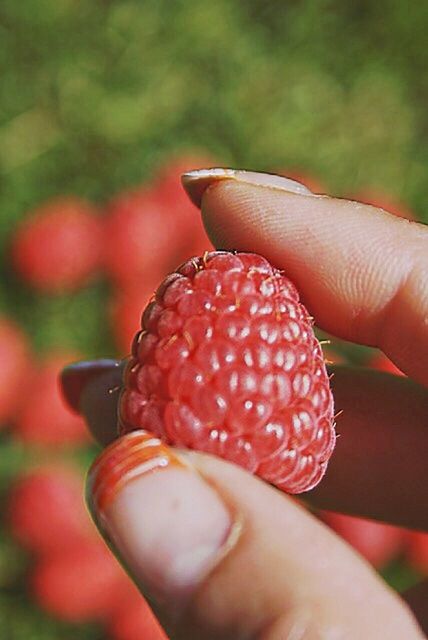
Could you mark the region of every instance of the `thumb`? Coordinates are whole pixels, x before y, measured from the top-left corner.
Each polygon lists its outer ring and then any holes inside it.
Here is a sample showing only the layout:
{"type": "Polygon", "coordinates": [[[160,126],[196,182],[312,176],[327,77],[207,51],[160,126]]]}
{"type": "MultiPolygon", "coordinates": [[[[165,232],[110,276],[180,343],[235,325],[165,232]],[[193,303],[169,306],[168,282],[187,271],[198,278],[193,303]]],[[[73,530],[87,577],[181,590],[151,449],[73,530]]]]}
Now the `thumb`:
{"type": "Polygon", "coordinates": [[[233,465],[206,455],[173,450],[145,431],[134,431],[110,444],[92,465],[88,480],[88,502],[98,527],[126,566],[142,592],[153,604],[155,611],[173,640],[218,638],[278,640],[286,638],[311,639],[330,637],[393,639],[422,639],[421,634],[407,609],[366,564],[332,533],[294,501],[233,465]]]}

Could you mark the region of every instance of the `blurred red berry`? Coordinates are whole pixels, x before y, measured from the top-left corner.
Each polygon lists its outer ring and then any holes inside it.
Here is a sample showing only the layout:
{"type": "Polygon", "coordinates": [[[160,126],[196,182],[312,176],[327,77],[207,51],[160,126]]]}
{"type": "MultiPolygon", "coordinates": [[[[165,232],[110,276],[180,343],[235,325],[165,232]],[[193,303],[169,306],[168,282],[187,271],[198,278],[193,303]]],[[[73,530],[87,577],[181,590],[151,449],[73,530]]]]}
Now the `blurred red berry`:
{"type": "Polygon", "coordinates": [[[394,200],[388,195],[374,191],[367,190],[356,195],[355,200],[380,208],[396,216],[410,220],[416,220],[414,213],[405,205],[402,203],[394,200]]]}
{"type": "Polygon", "coordinates": [[[93,206],[86,201],[73,197],[64,197],[51,200],[32,212],[30,216],[22,222],[13,240],[12,253],[13,263],[23,279],[36,289],[48,292],[68,291],[84,285],[100,266],[102,242],[102,226],[93,206]]]}
{"type": "Polygon", "coordinates": [[[27,443],[50,446],[65,445],[75,445],[87,442],[90,438],[83,419],[68,408],[60,392],[59,375],[63,367],[71,362],[79,359],[76,355],[61,353],[52,353],[38,368],[37,375],[33,377],[30,385],[25,390],[25,401],[18,412],[15,424],[15,431],[16,437],[27,443]]]}
{"type": "Polygon", "coordinates": [[[107,624],[107,632],[110,640],[166,640],[167,637],[156,618],[147,602],[127,576],[128,585],[122,589],[117,603],[107,624]]]}
{"type": "Polygon", "coordinates": [[[105,223],[105,244],[104,261],[107,272],[117,285],[124,286],[150,278],[152,273],[162,271],[163,275],[179,262],[184,261],[190,254],[198,254],[211,248],[211,244],[206,234],[199,214],[187,196],[181,184],[181,174],[187,170],[213,165],[208,159],[188,157],[179,159],[163,167],[158,173],[151,187],[141,187],[120,194],[109,203],[105,223]]]}
{"type": "Polygon", "coordinates": [[[384,566],[398,555],[402,549],[404,542],[404,531],[400,528],[374,521],[332,512],[322,512],[321,516],[323,521],[327,524],[375,567],[380,568],[384,566]]]}
{"type": "Polygon", "coordinates": [[[175,158],[160,168],[154,180],[154,190],[163,206],[177,211],[182,210],[182,217],[184,221],[197,215],[197,209],[190,201],[181,184],[181,175],[188,171],[212,167],[216,164],[213,159],[206,156],[195,156],[189,155],[175,158]]]}
{"type": "Polygon", "coordinates": [[[387,372],[393,374],[401,376],[406,376],[386,355],[381,352],[376,352],[368,361],[368,366],[375,369],[387,372]]]}
{"type": "Polygon", "coordinates": [[[406,557],[410,565],[423,574],[428,575],[428,533],[416,531],[409,531],[407,535],[406,557]]]}
{"type": "Polygon", "coordinates": [[[183,261],[193,254],[198,255],[207,250],[211,250],[212,246],[207,236],[203,226],[200,214],[188,197],[181,184],[181,175],[187,171],[214,166],[213,160],[207,157],[183,156],[172,161],[160,169],[154,181],[154,192],[162,206],[173,212],[175,217],[179,219],[182,239],[180,250],[176,255],[171,255],[168,267],[170,269],[176,266],[177,262],[183,261]]]}
{"type": "Polygon", "coordinates": [[[140,283],[135,283],[127,286],[114,292],[110,304],[110,316],[112,332],[116,346],[120,354],[126,354],[130,353],[132,341],[141,324],[141,316],[142,312],[157,288],[159,282],[165,276],[165,272],[152,273],[150,278],[142,278],[140,283]]]}
{"type": "Polygon", "coordinates": [[[169,208],[162,205],[155,194],[150,190],[142,188],[121,194],[109,204],[105,224],[105,266],[109,275],[118,285],[122,286],[151,277],[151,273],[164,269],[171,255],[179,245],[181,236],[180,221],[169,208]]]}
{"type": "Polygon", "coordinates": [[[28,473],[18,479],[10,494],[8,502],[8,520],[12,535],[26,548],[37,553],[46,553],[55,550],[63,550],[95,536],[95,531],[84,504],[84,485],[83,476],[75,469],[63,466],[47,466],[28,473]]]}
{"type": "Polygon", "coordinates": [[[55,553],[42,557],[35,565],[31,578],[31,590],[39,606],[47,612],[62,620],[76,623],[109,619],[117,598],[123,578],[119,571],[119,565],[102,541],[95,540],[86,542],[65,551],[60,549],[55,553]]]}
{"type": "Polygon", "coordinates": [[[113,640],[165,640],[167,637],[161,627],[147,603],[141,598],[141,602],[132,604],[117,613],[108,628],[109,637],[113,640]]]}
{"type": "Polygon", "coordinates": [[[31,375],[32,363],[28,342],[26,336],[10,319],[0,315],[0,428],[5,422],[14,419],[14,413],[22,399],[22,388],[26,384],[28,376],[31,375]]]}

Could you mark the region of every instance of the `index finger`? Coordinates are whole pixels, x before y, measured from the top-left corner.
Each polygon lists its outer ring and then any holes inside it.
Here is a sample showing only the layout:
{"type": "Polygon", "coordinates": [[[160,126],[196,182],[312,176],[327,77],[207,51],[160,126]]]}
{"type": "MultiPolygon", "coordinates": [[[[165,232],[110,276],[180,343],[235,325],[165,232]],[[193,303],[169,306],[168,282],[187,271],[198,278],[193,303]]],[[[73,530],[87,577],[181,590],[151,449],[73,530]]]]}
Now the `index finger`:
{"type": "Polygon", "coordinates": [[[197,204],[201,202],[204,222],[216,247],[258,252],[267,257],[293,280],[301,293],[303,301],[315,317],[318,326],[341,338],[380,348],[408,375],[428,387],[428,251],[428,228],[420,224],[401,219],[369,205],[325,196],[315,196],[299,184],[283,178],[248,172],[216,169],[191,172],[183,176],[183,183],[190,196],[197,204]]]}

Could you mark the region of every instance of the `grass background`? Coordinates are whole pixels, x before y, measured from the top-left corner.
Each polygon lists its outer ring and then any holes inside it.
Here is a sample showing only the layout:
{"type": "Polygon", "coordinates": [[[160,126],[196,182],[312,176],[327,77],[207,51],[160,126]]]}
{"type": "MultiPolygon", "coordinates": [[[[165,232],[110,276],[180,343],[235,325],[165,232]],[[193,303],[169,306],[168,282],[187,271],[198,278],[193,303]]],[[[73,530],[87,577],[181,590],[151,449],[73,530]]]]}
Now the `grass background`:
{"type": "MultiPolygon", "coordinates": [[[[301,170],[319,178],[332,194],[351,195],[368,188],[380,190],[408,204],[419,219],[428,223],[426,169],[428,157],[428,91],[427,4],[389,0],[345,2],[341,0],[205,0],[2,0],[0,7],[0,310],[14,315],[27,329],[38,351],[60,346],[77,349],[87,357],[114,353],[105,318],[106,284],[101,281],[72,296],[37,297],[19,284],[8,265],[8,245],[15,226],[28,210],[49,197],[66,193],[82,195],[101,203],[121,189],[147,179],[172,155],[196,148],[217,158],[221,164],[263,170],[285,168],[301,170]]],[[[9,640],[49,638],[99,638],[91,627],[76,629],[49,621],[30,606],[22,594],[8,588],[11,567],[25,567],[22,558],[9,539],[0,540],[0,628],[9,640]]],[[[26,462],[25,454],[1,435],[0,483],[4,490],[10,477],[26,462]]]]}

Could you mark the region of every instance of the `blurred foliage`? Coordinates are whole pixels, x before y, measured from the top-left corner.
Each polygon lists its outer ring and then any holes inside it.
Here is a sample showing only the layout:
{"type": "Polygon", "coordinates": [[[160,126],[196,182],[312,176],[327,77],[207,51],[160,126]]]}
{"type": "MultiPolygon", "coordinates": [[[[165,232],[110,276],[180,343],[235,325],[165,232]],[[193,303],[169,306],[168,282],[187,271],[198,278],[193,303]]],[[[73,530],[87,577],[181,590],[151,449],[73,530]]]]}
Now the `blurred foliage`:
{"type": "MultiPolygon", "coordinates": [[[[293,168],[319,177],[333,194],[353,194],[364,188],[377,188],[406,202],[425,221],[427,145],[420,144],[428,127],[426,104],[428,96],[426,29],[428,25],[428,6],[421,2],[410,11],[401,0],[342,2],[325,0],[250,2],[219,0],[212,2],[152,0],[97,0],[3,0],[0,10],[0,64],[2,71],[0,96],[0,250],[7,256],[8,240],[15,224],[34,205],[55,194],[74,193],[102,201],[118,190],[149,177],[169,154],[196,148],[207,150],[222,164],[262,169],[293,168]]],[[[28,305],[14,286],[5,291],[2,283],[0,307],[10,307],[33,332],[37,347],[44,348],[60,343],[92,355],[112,351],[100,314],[99,287],[70,298],[28,305]]],[[[4,265],[2,280],[14,281],[4,265]]]]}
{"type": "MultiPolygon", "coordinates": [[[[187,0],[2,0],[0,11],[0,231],[0,311],[9,311],[26,327],[38,351],[60,346],[88,356],[113,354],[105,316],[106,285],[101,281],[72,296],[38,298],[18,284],[8,265],[8,241],[15,226],[31,207],[56,194],[74,193],[102,202],[120,189],[149,178],[168,156],[196,148],[211,154],[222,164],[264,170],[287,168],[317,176],[335,195],[351,195],[367,188],[378,189],[408,204],[421,220],[428,221],[426,184],[428,112],[428,51],[426,43],[428,4],[389,0],[345,2],[338,0],[214,0],[210,2],[187,0]]],[[[3,589],[4,561],[0,557],[0,626],[3,636],[13,640],[55,637],[97,639],[97,632],[88,626],[79,630],[54,623],[31,608],[21,596],[3,589]]],[[[28,453],[1,438],[0,484],[4,486],[17,468],[28,465],[28,453]]],[[[399,585],[403,575],[393,570],[388,577],[399,585]]],[[[0,540],[2,551],[10,543],[0,540]]]]}

